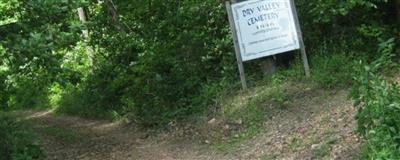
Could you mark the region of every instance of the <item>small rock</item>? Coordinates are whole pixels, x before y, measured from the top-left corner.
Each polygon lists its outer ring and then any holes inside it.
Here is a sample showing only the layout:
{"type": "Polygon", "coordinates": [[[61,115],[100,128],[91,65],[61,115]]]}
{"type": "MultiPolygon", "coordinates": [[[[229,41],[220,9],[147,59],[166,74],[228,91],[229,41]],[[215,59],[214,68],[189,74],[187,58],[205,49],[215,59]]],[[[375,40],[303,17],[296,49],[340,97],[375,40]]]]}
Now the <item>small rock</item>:
{"type": "Polygon", "coordinates": [[[208,121],[208,124],[212,125],[216,123],[216,119],[214,118],[212,118],[212,119],[208,121]]]}
{"type": "Polygon", "coordinates": [[[209,140],[205,140],[205,141],[206,144],[210,144],[210,141],[209,140]]]}
{"type": "Polygon", "coordinates": [[[285,101],[283,104],[283,106],[290,106],[290,102],[289,101],[285,101]]]}
{"type": "Polygon", "coordinates": [[[238,119],[240,120],[236,120],[235,123],[239,125],[242,125],[243,123],[242,119],[238,119]]]}
{"type": "Polygon", "coordinates": [[[172,121],[170,122],[169,123],[170,128],[171,127],[175,127],[176,126],[176,122],[172,121]]]}
{"type": "Polygon", "coordinates": [[[147,139],[149,136],[149,134],[147,133],[142,135],[141,134],[140,139],[147,139]]]}
{"type": "Polygon", "coordinates": [[[312,150],[313,150],[317,149],[319,146],[319,144],[314,144],[311,146],[312,150]]]}
{"type": "Polygon", "coordinates": [[[230,128],[230,126],[229,125],[225,125],[224,128],[225,130],[229,130],[230,128]]]}

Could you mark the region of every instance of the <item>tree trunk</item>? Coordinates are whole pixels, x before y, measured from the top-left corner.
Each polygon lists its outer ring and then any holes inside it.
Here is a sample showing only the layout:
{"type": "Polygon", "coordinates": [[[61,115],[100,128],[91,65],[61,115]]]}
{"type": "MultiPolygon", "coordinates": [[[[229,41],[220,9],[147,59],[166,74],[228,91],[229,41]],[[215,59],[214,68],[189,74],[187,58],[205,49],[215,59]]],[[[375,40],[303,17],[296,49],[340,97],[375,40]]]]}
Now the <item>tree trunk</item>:
{"type": "MultiPolygon", "coordinates": [[[[95,66],[95,61],[94,52],[93,48],[89,45],[87,45],[87,50],[90,66],[93,67],[95,66]]],[[[87,23],[88,19],[88,17],[85,11],[85,8],[81,7],[80,7],[76,10],[78,10],[78,13],[80,21],[84,24],[87,23]]],[[[82,33],[85,40],[87,43],[90,40],[89,31],[86,27],[85,29],[82,29],[82,33]]]]}
{"type": "Polygon", "coordinates": [[[121,32],[126,33],[131,32],[130,28],[126,24],[122,23],[119,19],[119,15],[117,9],[112,0],[107,0],[106,2],[107,8],[113,22],[113,23],[117,29],[118,30],[121,32]]]}

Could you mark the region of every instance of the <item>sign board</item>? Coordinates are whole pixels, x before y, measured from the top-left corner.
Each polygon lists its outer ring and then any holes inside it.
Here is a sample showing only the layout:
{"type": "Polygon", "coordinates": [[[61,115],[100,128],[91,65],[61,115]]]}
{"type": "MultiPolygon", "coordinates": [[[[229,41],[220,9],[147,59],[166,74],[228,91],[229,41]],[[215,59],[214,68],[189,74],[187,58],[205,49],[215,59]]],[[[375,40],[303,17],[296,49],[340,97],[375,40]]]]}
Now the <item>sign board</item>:
{"type": "Polygon", "coordinates": [[[243,61],[247,61],[259,58],[277,54],[293,50],[300,49],[299,38],[293,14],[293,9],[290,0],[250,0],[237,3],[231,5],[233,20],[236,30],[237,39],[240,50],[240,54],[243,61]]]}
{"type": "Polygon", "coordinates": [[[296,9],[294,0],[249,0],[237,3],[238,0],[230,0],[226,2],[226,7],[230,24],[232,31],[239,72],[243,89],[247,90],[247,85],[243,63],[243,61],[247,61],[280,53],[293,50],[300,49],[301,57],[303,61],[304,70],[307,77],[310,77],[310,70],[308,60],[296,9]]]}

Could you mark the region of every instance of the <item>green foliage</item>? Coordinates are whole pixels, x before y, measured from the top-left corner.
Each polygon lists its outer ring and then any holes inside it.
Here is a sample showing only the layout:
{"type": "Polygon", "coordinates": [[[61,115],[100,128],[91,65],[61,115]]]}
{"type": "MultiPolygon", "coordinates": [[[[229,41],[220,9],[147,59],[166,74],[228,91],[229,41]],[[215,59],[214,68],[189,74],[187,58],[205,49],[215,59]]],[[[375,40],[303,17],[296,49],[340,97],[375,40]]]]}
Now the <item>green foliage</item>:
{"type": "MultiPolygon", "coordinates": [[[[5,83],[0,83],[0,110],[5,109],[7,106],[7,99],[8,97],[6,92],[6,88],[4,84],[5,83]]],[[[4,82],[6,78],[4,73],[0,71],[0,81],[3,82],[4,82]]]]}
{"type": "Polygon", "coordinates": [[[29,160],[44,159],[44,153],[38,145],[36,141],[35,142],[36,137],[28,130],[21,123],[11,116],[9,116],[5,113],[0,112],[0,156],[0,160],[29,160]]]}
{"type": "Polygon", "coordinates": [[[355,101],[355,106],[357,107],[358,111],[356,118],[358,123],[358,132],[367,139],[367,149],[364,154],[369,159],[400,159],[400,143],[399,139],[400,135],[400,103],[400,86],[397,84],[388,82],[383,73],[387,70],[393,68],[395,64],[392,60],[392,54],[394,50],[394,38],[381,43],[379,51],[382,55],[379,59],[366,66],[361,62],[356,69],[355,78],[355,83],[351,95],[355,101]]]}
{"type": "Polygon", "coordinates": [[[8,106],[12,106],[14,108],[19,109],[38,108],[46,108],[50,107],[49,105],[48,96],[48,92],[46,88],[41,87],[37,80],[33,80],[28,77],[21,77],[15,76],[17,77],[12,77],[13,82],[14,82],[19,85],[17,85],[13,86],[9,91],[10,94],[12,94],[9,98],[7,102],[8,106]]]}
{"type": "Polygon", "coordinates": [[[185,1],[181,2],[173,1],[166,3],[156,3],[152,1],[145,2],[139,1],[133,6],[131,2],[119,1],[114,1],[114,5],[118,6],[118,12],[120,19],[109,19],[109,3],[95,4],[90,8],[96,12],[87,27],[92,31],[91,46],[98,46],[96,57],[97,64],[92,73],[84,73],[87,77],[82,79],[81,84],[74,84],[73,91],[67,91],[58,111],[72,113],[79,110],[79,115],[96,116],[97,110],[118,115],[133,114],[134,118],[146,126],[161,125],[203,111],[221,89],[236,73],[235,62],[230,34],[223,3],[207,1],[185,1]]]}
{"type": "MultiPolygon", "coordinates": [[[[0,63],[0,110],[5,109],[7,106],[8,93],[6,91],[6,86],[5,82],[7,78],[7,71],[8,69],[0,63]]],[[[0,46],[0,55],[5,53],[4,49],[0,46]]]]}
{"type": "Polygon", "coordinates": [[[359,36],[355,36],[353,32],[349,32],[348,35],[332,36],[334,37],[325,38],[321,41],[320,45],[314,48],[310,49],[312,54],[311,53],[310,60],[311,66],[312,78],[320,87],[327,88],[338,88],[347,87],[352,83],[353,63],[354,59],[358,59],[360,60],[367,59],[369,55],[365,54],[359,54],[362,52],[366,52],[362,49],[356,47],[360,45],[357,41],[365,41],[359,36]]]}
{"type": "Polygon", "coordinates": [[[312,76],[315,81],[322,87],[329,88],[335,88],[347,86],[349,85],[351,81],[352,61],[350,57],[345,54],[322,54],[320,55],[316,55],[312,58],[313,64],[312,76]]]}
{"type": "MultiPolygon", "coordinates": [[[[94,0],[7,0],[0,2],[0,110],[8,110],[18,108],[49,107],[57,107],[57,112],[88,117],[113,119],[128,116],[143,126],[160,126],[198,114],[202,114],[217,103],[216,97],[223,92],[239,89],[237,68],[229,25],[223,1],[207,0],[133,0],[129,1],[119,0],[98,1],[94,0]],[[79,7],[84,7],[88,16],[88,23],[81,23],[75,9],[79,7]],[[81,29],[88,29],[90,34],[88,39],[81,37],[81,29]]],[[[345,1],[323,0],[300,0],[296,2],[312,68],[312,79],[325,88],[346,87],[351,83],[351,73],[356,71],[353,94],[353,98],[357,101],[359,130],[368,140],[368,157],[386,159],[399,159],[399,104],[400,90],[398,85],[387,83],[379,73],[386,68],[392,68],[389,56],[396,48],[394,40],[382,41],[388,37],[398,36],[398,27],[400,15],[398,1],[378,0],[357,0],[345,1]],[[354,58],[365,62],[382,57],[367,67],[352,68],[354,58]],[[377,42],[381,44],[378,54],[374,52],[377,42]]],[[[301,63],[296,62],[293,69],[270,77],[272,95],[256,97],[249,101],[248,108],[234,112],[238,117],[232,117],[243,121],[246,126],[239,139],[245,139],[258,133],[265,111],[258,105],[271,99],[282,107],[288,103],[287,96],[281,86],[286,77],[302,77],[301,63]]],[[[0,159],[35,159],[42,158],[42,154],[37,145],[31,142],[29,133],[22,131],[19,123],[11,118],[0,118],[0,159]]],[[[246,64],[246,72],[250,73],[249,77],[262,77],[256,72],[258,60],[246,64]]],[[[322,148],[318,154],[325,155],[327,148],[322,148]]]]}
{"type": "Polygon", "coordinates": [[[285,77],[279,74],[275,74],[271,77],[272,81],[272,92],[271,96],[272,100],[276,102],[282,107],[287,107],[286,104],[288,101],[288,96],[286,92],[285,93],[283,85],[284,83],[285,77]]]}
{"type": "Polygon", "coordinates": [[[54,82],[59,80],[59,76],[62,71],[61,67],[61,63],[63,56],[59,50],[63,49],[67,49],[77,41],[79,28],[74,28],[72,24],[77,20],[73,20],[75,13],[69,12],[78,5],[79,1],[72,2],[63,0],[45,1],[40,0],[24,1],[11,0],[4,2],[0,2],[0,34],[2,35],[0,39],[0,45],[4,47],[4,51],[0,52],[0,67],[6,68],[7,72],[1,72],[3,80],[1,86],[5,88],[1,96],[2,105],[8,108],[19,108],[48,107],[49,86],[54,82]]]}
{"type": "Polygon", "coordinates": [[[333,0],[327,1],[322,0],[306,1],[300,1],[300,3],[301,9],[310,8],[310,10],[303,10],[309,14],[309,16],[314,17],[313,21],[319,23],[328,23],[333,21],[333,19],[339,16],[345,16],[349,14],[358,7],[362,7],[368,9],[373,8],[377,8],[376,2],[387,2],[387,0],[362,0],[342,1],[338,2],[333,0]]]}
{"type": "Polygon", "coordinates": [[[4,24],[6,24],[16,20],[16,16],[13,11],[15,9],[19,6],[20,2],[17,0],[6,0],[8,1],[4,1],[0,2],[0,26],[4,24]]]}
{"type": "MultiPolygon", "coordinates": [[[[60,113],[75,114],[88,117],[115,118],[127,115],[145,126],[163,125],[167,123],[201,113],[214,103],[216,96],[227,87],[237,87],[236,83],[238,76],[230,30],[223,1],[207,0],[187,0],[183,1],[169,0],[135,0],[131,1],[115,0],[98,1],[34,0],[29,1],[9,0],[0,3],[0,90],[0,105],[7,109],[57,106],[60,113]],[[81,23],[75,9],[79,7],[84,7],[88,18],[88,23],[81,23]],[[90,34],[88,39],[81,36],[81,29],[88,29],[90,34]]],[[[358,53],[371,53],[380,37],[397,34],[396,9],[390,6],[392,1],[380,0],[326,1],[316,0],[309,1],[301,0],[296,2],[305,39],[313,70],[313,79],[324,87],[346,86],[350,82],[351,59],[367,59],[381,56],[377,54],[362,55],[358,53]]],[[[256,72],[258,60],[246,64],[246,69],[251,77],[262,77],[256,72]]],[[[277,89],[276,100],[285,103],[283,91],[277,89]]],[[[300,76],[301,72],[293,71],[286,76],[300,76]]]]}
{"type": "Polygon", "coordinates": [[[111,106],[105,106],[106,102],[103,100],[107,97],[99,97],[99,93],[88,90],[84,90],[85,87],[68,85],[61,91],[63,92],[58,93],[61,98],[58,102],[59,107],[57,108],[57,112],[63,114],[67,114],[76,115],[84,117],[96,118],[105,119],[109,119],[111,120],[117,118],[112,114],[114,111],[111,106]],[[109,107],[111,108],[105,108],[109,107]]]}

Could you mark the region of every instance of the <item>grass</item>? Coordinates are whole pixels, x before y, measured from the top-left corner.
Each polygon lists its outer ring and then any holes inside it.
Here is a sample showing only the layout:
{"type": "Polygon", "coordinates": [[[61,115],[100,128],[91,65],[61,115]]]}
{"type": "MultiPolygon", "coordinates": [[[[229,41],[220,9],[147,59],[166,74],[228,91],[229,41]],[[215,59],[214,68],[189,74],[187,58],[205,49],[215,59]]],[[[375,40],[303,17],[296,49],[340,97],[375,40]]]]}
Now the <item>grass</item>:
{"type": "Polygon", "coordinates": [[[229,130],[228,133],[223,133],[219,132],[214,138],[216,142],[213,144],[216,149],[222,152],[232,152],[239,145],[255,137],[263,131],[264,122],[273,114],[270,109],[274,108],[274,110],[284,110],[292,105],[290,101],[290,96],[286,90],[289,79],[288,80],[288,75],[292,76],[296,78],[302,74],[301,63],[297,63],[291,69],[279,72],[258,82],[258,84],[243,92],[235,92],[237,94],[223,95],[219,98],[220,112],[218,116],[226,122],[224,123],[233,124],[233,129],[229,130]]]}
{"type": "Polygon", "coordinates": [[[242,131],[236,132],[232,132],[227,141],[217,141],[217,143],[213,144],[216,149],[221,152],[226,152],[228,153],[234,151],[235,148],[239,146],[238,145],[242,144],[253,137],[257,135],[261,132],[261,127],[255,126],[255,125],[243,129],[242,131]]]}
{"type": "Polygon", "coordinates": [[[274,113],[270,111],[272,109],[279,112],[279,110],[284,110],[288,107],[292,106],[290,100],[290,94],[284,89],[288,87],[286,82],[284,82],[283,76],[275,75],[264,81],[269,85],[267,85],[251,88],[248,91],[240,92],[236,95],[226,95],[221,97],[220,102],[221,111],[219,118],[224,120],[226,123],[231,124],[232,129],[227,132],[229,133],[223,133],[219,132],[214,138],[216,142],[213,144],[216,149],[222,152],[232,152],[239,145],[244,143],[260,134],[263,130],[264,122],[274,113]]]}
{"type": "Polygon", "coordinates": [[[112,110],[107,110],[97,105],[92,104],[100,104],[94,99],[93,99],[87,91],[83,91],[76,87],[69,84],[65,90],[58,89],[58,85],[54,87],[54,91],[56,94],[52,97],[52,102],[56,107],[56,113],[62,115],[76,115],[82,117],[99,119],[114,120],[119,118],[118,114],[112,110]]]}
{"type": "Polygon", "coordinates": [[[346,87],[350,85],[352,81],[352,69],[353,71],[352,64],[352,60],[345,54],[334,54],[330,55],[324,54],[319,54],[314,56],[313,56],[311,61],[314,62],[312,68],[312,80],[318,84],[322,88],[330,88],[328,89],[337,88],[341,88],[346,87]]]}
{"type": "MultiPolygon", "coordinates": [[[[22,122],[24,126],[27,126],[27,129],[31,130],[42,137],[46,137],[46,138],[50,137],[55,139],[66,143],[71,144],[83,141],[89,137],[89,134],[83,133],[76,130],[68,126],[60,126],[44,124],[37,120],[28,118],[24,118],[24,120],[21,120],[21,124],[22,122]]],[[[25,117],[28,116],[24,114],[27,114],[22,112],[24,111],[16,111],[12,112],[9,112],[15,115],[17,117],[25,117]]]]}
{"type": "Polygon", "coordinates": [[[322,159],[330,154],[330,152],[332,148],[333,147],[329,144],[323,144],[319,146],[315,149],[313,151],[314,158],[318,159],[322,159]]]}
{"type": "MultiPolygon", "coordinates": [[[[293,85],[305,84],[299,88],[324,88],[333,89],[348,86],[351,80],[350,74],[352,70],[345,55],[338,55],[315,56],[313,75],[309,80],[302,75],[301,63],[296,63],[288,70],[280,71],[269,77],[264,79],[261,83],[250,89],[244,92],[239,92],[235,95],[225,95],[220,97],[220,105],[221,109],[219,117],[229,124],[235,124],[235,122],[240,121],[240,125],[236,124],[235,128],[226,133],[218,132],[217,136],[214,136],[214,141],[213,146],[220,151],[228,153],[234,152],[237,147],[245,143],[263,132],[265,122],[268,121],[269,116],[272,116],[278,112],[283,112],[289,108],[295,106],[291,100],[296,93],[292,90],[298,90],[293,85]]],[[[291,140],[290,148],[294,151],[299,150],[304,147],[304,143],[311,145],[312,141],[308,142],[304,142],[301,135],[294,135],[291,140]]],[[[322,158],[330,152],[332,143],[328,143],[320,146],[314,150],[315,157],[322,158]]],[[[328,94],[322,94],[320,100],[325,100],[329,98],[328,94]]],[[[266,155],[261,159],[271,159],[272,155],[266,155]]]]}
{"type": "Polygon", "coordinates": [[[295,151],[299,149],[304,143],[303,137],[301,135],[297,134],[296,134],[294,135],[293,135],[290,146],[291,150],[294,150],[295,151]]]}
{"type": "Polygon", "coordinates": [[[29,159],[44,159],[45,157],[44,153],[40,146],[40,142],[37,139],[35,134],[31,131],[30,127],[21,121],[22,120],[17,119],[13,113],[7,112],[4,113],[0,112],[0,156],[0,160],[7,160],[12,159],[10,160],[29,159]]]}

